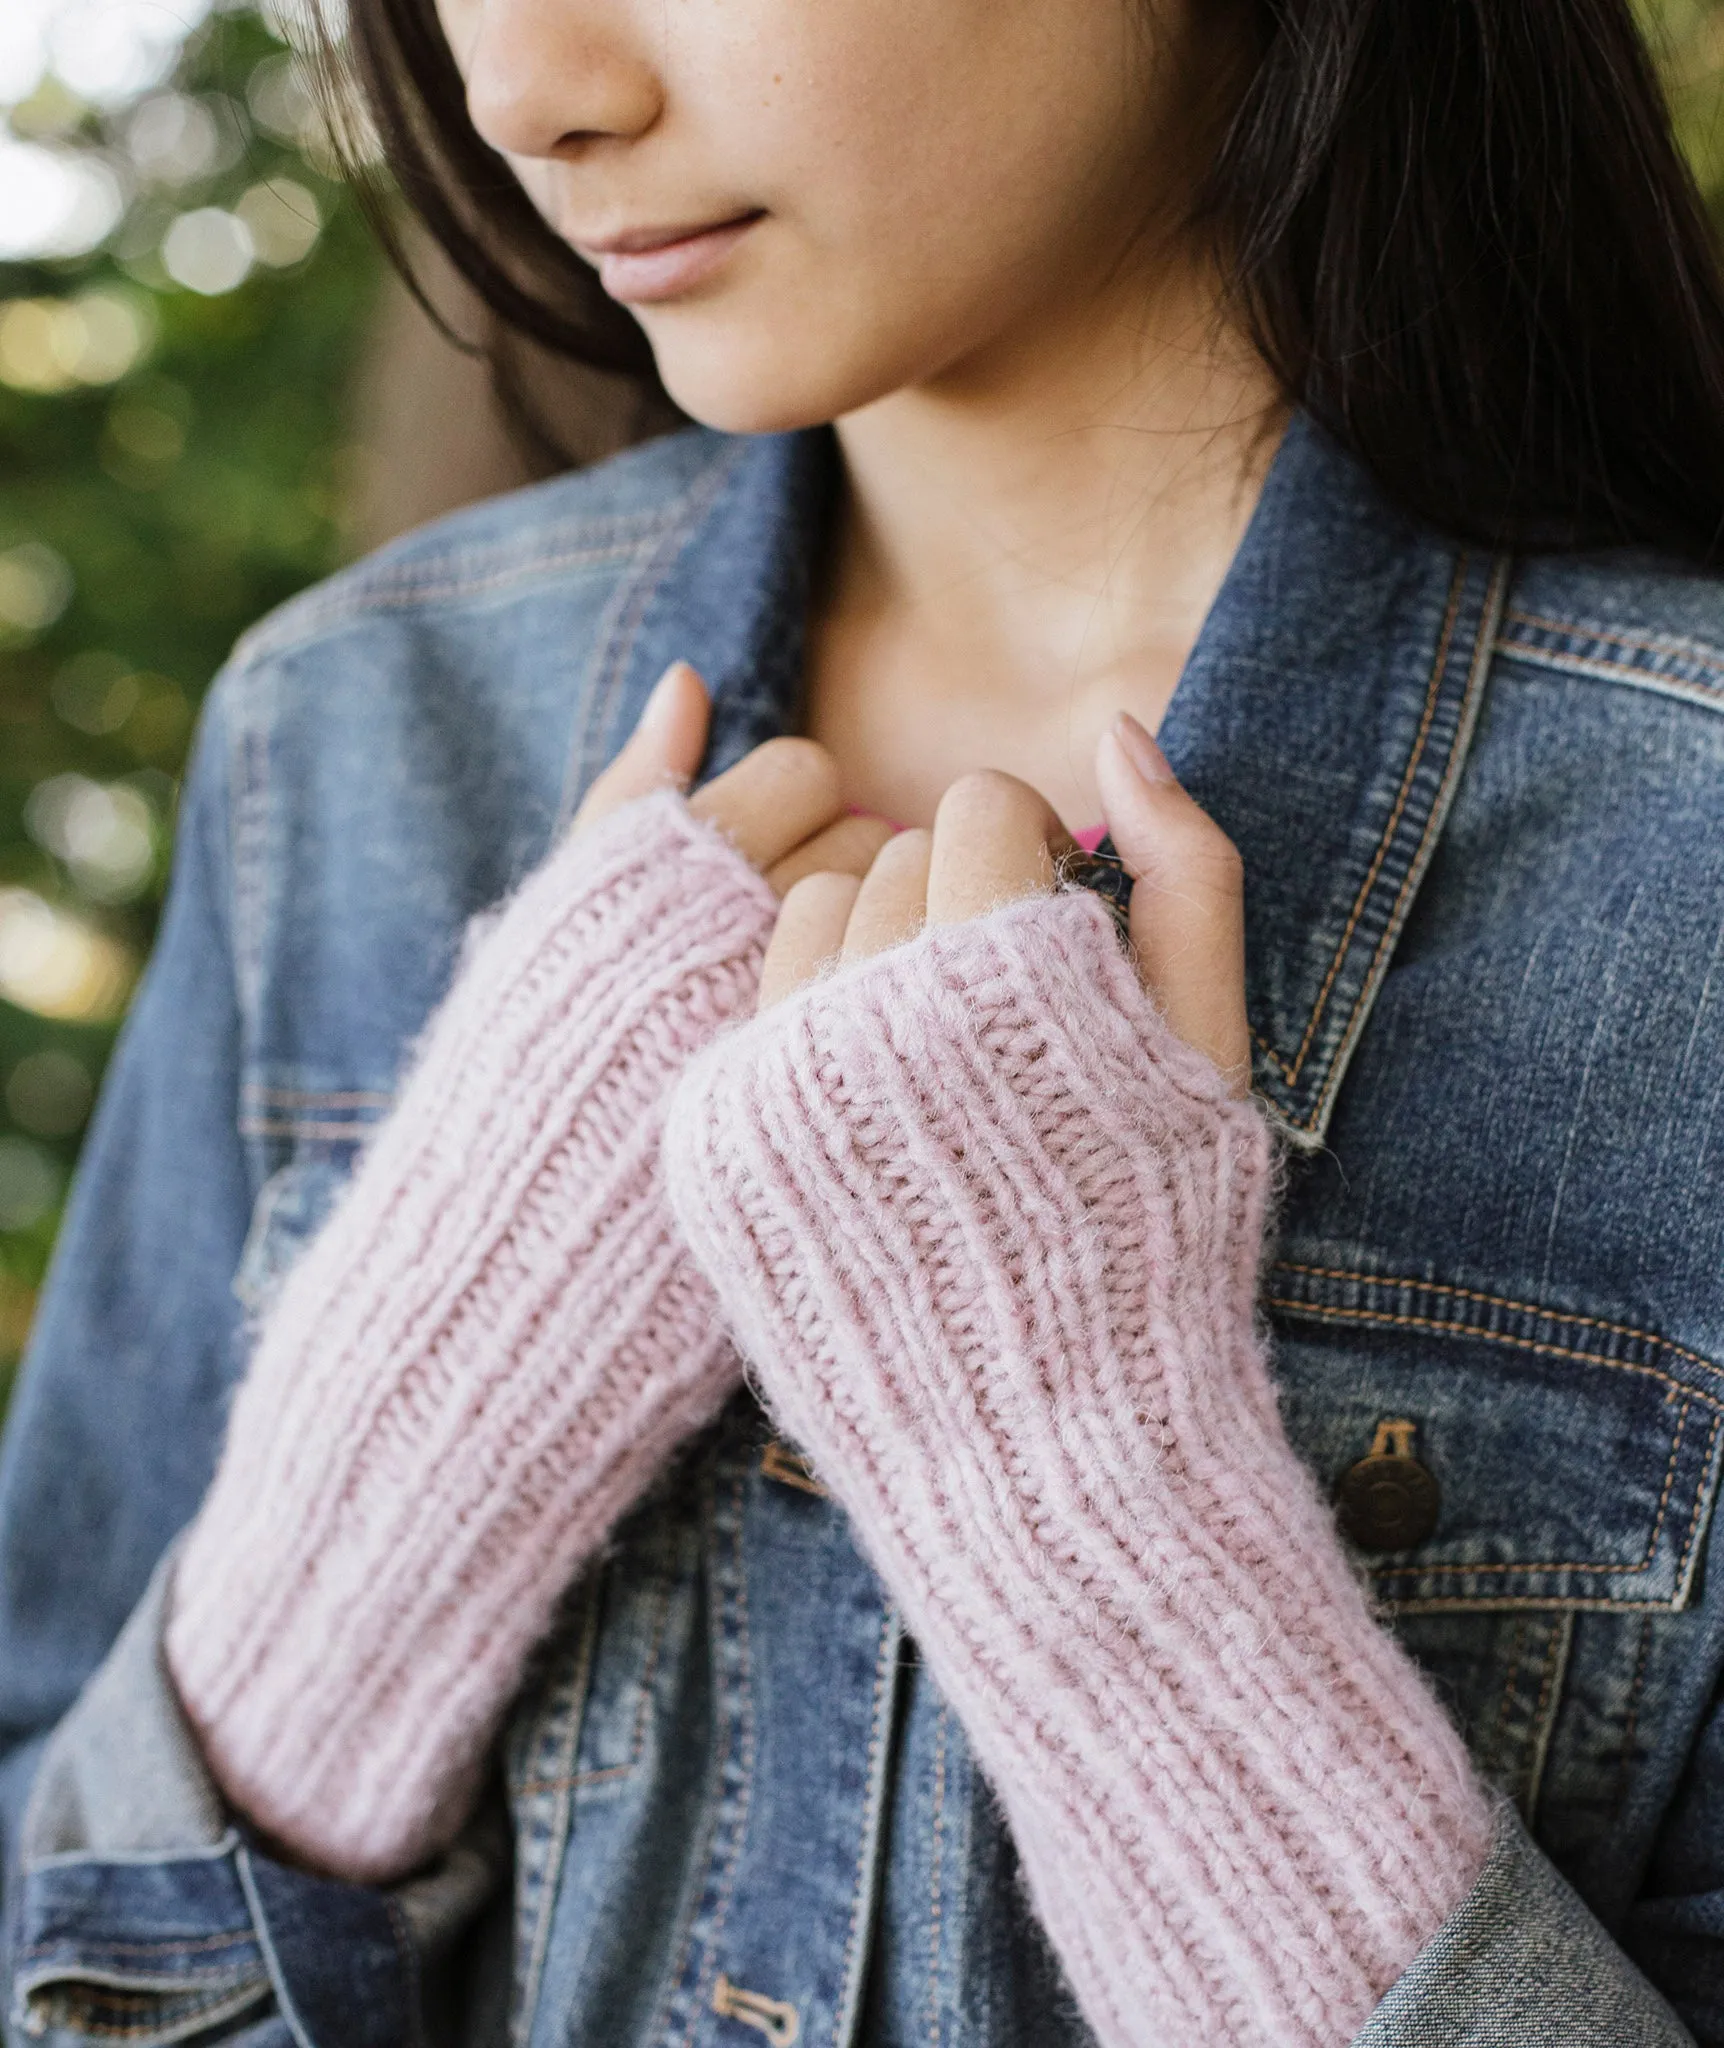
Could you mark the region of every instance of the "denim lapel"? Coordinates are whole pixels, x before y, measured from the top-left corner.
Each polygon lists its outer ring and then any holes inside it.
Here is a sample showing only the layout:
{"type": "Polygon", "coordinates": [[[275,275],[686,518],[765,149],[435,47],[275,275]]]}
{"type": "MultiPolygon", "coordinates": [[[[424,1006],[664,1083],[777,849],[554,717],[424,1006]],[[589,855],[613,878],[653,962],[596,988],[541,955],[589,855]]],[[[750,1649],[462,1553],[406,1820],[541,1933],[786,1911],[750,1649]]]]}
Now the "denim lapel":
{"type": "Polygon", "coordinates": [[[1357,465],[1304,416],[1296,417],[1274,462],[1255,516],[1186,666],[1159,736],[1176,773],[1240,848],[1247,877],[1248,1006],[1255,1042],[1254,1084],[1296,1143],[1320,1144],[1338,1090],[1447,815],[1479,712],[1509,578],[1509,560],[1448,542],[1391,507],[1357,465]]]}
{"type": "Polygon", "coordinates": [[[695,490],[663,556],[652,565],[621,654],[624,665],[617,701],[630,708],[628,724],[657,677],[677,658],[693,662],[713,693],[715,715],[702,777],[720,772],[767,738],[793,728],[800,700],[806,618],[832,498],[836,451],[829,431],[713,441],[718,453],[704,487],[695,490]]]}
{"type": "MultiPolygon", "coordinates": [[[[1295,1143],[1320,1144],[1333,1102],[1446,817],[1478,713],[1509,575],[1508,560],[1448,542],[1391,507],[1353,461],[1303,416],[1296,417],[1275,459],[1255,514],[1185,669],[1160,733],[1175,771],[1239,846],[1247,872],[1248,1003],[1255,1041],[1255,1086],[1295,1143]]],[[[835,455],[827,431],[727,443],[645,591],[617,657],[624,671],[620,702],[636,707],[659,672],[679,655],[699,666],[716,694],[709,774],[796,720],[807,609],[832,497],[835,455]]]]}

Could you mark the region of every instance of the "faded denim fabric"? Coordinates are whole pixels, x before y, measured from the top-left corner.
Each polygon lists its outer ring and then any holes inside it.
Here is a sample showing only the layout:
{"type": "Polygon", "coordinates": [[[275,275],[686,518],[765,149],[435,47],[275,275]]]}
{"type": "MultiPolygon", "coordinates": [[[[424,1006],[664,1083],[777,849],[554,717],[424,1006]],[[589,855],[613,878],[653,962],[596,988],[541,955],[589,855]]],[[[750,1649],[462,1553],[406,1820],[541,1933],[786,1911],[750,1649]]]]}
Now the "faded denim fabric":
{"type": "MultiPolygon", "coordinates": [[[[696,431],[440,523],[293,603],[246,640],[211,697],[185,799],[173,900],[98,1115],[0,1461],[0,1791],[14,2040],[566,2048],[1079,2048],[1090,2040],[1021,1898],[1011,1846],[962,1736],[842,1522],[744,1395],[664,1475],[569,1601],[526,1684],[497,1759],[511,1846],[476,1828],[441,1866],[392,1891],[328,1884],[280,1866],[219,1803],[160,1671],[153,1574],[202,1496],[254,1318],[338,1191],[454,966],[467,923],[533,867],[674,656],[692,658],[718,692],[710,770],[795,722],[804,618],[832,482],[828,435],[736,440],[696,431]]],[[[1244,854],[1257,1089],[1290,1138],[1292,1166],[1263,1287],[1289,1435],[1327,1488],[1382,1441],[1406,1446],[1438,1484],[1435,1526],[1408,1549],[1360,1554],[1386,1618],[1428,1670],[1507,1805],[1491,1866],[1359,2037],[1362,2045],[1724,2042],[1724,1581],[1713,1549],[1724,1401],[1724,593],[1716,579],[1642,555],[1495,560],[1409,524],[1307,421],[1295,422],[1161,730],[1172,764],[1244,854]]]]}

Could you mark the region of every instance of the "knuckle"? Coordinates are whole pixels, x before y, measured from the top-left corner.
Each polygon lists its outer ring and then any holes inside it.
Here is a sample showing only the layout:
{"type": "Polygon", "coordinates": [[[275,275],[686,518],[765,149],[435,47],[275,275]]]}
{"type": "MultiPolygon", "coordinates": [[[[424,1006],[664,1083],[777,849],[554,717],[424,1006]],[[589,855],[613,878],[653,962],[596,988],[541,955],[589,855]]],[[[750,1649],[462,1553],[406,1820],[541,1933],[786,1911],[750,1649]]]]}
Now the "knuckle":
{"type": "Polygon", "coordinates": [[[1027,826],[1040,831],[1048,815],[1045,800],[1027,784],[1002,770],[984,769],[966,772],[950,785],[938,807],[938,822],[949,829],[982,830],[1027,826]]]}
{"type": "Polygon", "coordinates": [[[780,914],[781,918],[817,917],[834,905],[846,901],[857,889],[857,877],[838,870],[823,867],[798,878],[786,893],[780,914]]]}
{"type": "Polygon", "coordinates": [[[1192,806],[1173,825],[1169,835],[1172,851],[1180,864],[1205,874],[1217,882],[1243,879],[1244,865],[1237,848],[1225,832],[1202,809],[1192,806]]]}
{"type": "Polygon", "coordinates": [[[847,859],[858,855],[866,862],[871,862],[893,839],[892,828],[882,819],[864,816],[843,819],[832,831],[834,839],[847,859]]]}
{"type": "Polygon", "coordinates": [[[1237,848],[1226,834],[1212,827],[1210,836],[1198,852],[1197,856],[1219,881],[1225,881],[1232,885],[1242,885],[1244,877],[1244,861],[1237,848]]]}
{"type": "Polygon", "coordinates": [[[873,857],[875,869],[888,872],[915,872],[927,866],[933,836],[926,828],[909,828],[895,832],[889,831],[873,857]]]}
{"type": "Polygon", "coordinates": [[[755,758],[760,768],[782,783],[815,794],[831,793],[835,799],[838,785],[837,765],[828,750],[817,741],[801,736],[783,735],[764,742],[756,751],[755,758]]]}

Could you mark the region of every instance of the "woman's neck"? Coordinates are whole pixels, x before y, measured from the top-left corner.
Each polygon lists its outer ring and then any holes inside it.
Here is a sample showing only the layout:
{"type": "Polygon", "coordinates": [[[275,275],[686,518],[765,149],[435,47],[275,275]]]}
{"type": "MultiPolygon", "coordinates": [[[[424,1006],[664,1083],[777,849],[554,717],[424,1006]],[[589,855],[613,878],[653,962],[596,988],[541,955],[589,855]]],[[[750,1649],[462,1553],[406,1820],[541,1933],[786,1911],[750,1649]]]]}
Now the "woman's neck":
{"type": "Polygon", "coordinates": [[[908,822],[926,822],[948,782],[974,767],[1002,767],[1036,784],[1074,826],[1098,815],[1089,771],[1096,738],[1120,707],[1155,728],[1249,519],[1287,415],[1272,377],[1248,346],[1219,319],[1213,279],[1189,272],[1040,326],[979,361],[899,392],[838,422],[846,485],[826,582],[811,634],[806,727],[836,752],[855,802],[908,822]]]}

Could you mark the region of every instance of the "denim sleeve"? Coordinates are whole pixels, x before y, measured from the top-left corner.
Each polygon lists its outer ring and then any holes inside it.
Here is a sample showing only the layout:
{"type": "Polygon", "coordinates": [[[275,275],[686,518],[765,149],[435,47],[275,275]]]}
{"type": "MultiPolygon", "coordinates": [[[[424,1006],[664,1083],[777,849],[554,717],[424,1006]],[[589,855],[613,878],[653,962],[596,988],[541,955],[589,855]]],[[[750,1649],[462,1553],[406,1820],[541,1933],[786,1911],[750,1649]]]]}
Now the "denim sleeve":
{"type": "Polygon", "coordinates": [[[28,1777],[12,1759],[59,1720],[115,1640],[168,1544],[194,1511],[207,1483],[238,1358],[239,1310],[229,1289],[253,1198],[237,1127],[240,1031],[228,907],[224,753],[218,705],[206,719],[182,808],[175,876],[154,959],[121,1037],[90,1134],[0,1451],[0,1827],[11,1852],[28,1777]]]}
{"type": "Polygon", "coordinates": [[[418,2034],[417,1932],[411,1898],[318,1880],[271,1861],[231,1825],[184,1726],[156,1653],[165,1572],[152,1578],[207,1487],[242,1352],[241,1312],[231,1290],[255,1194],[237,1128],[242,1024],[236,986],[222,697],[218,690],[204,723],[182,810],[174,880],[155,955],[122,1037],[90,1136],[0,1453],[0,1804],[8,2040],[36,2043],[188,2041],[243,2025],[248,2048],[408,2042],[418,2034]]]}
{"type": "Polygon", "coordinates": [[[420,2038],[420,1980],[489,1897],[507,1857],[506,1829],[495,1803],[482,1808],[456,1845],[427,1872],[386,1892],[323,1880],[277,1863],[232,1820],[206,1770],[165,1668],[161,1645],[174,1553],[169,1551],[112,1651],[44,1745],[22,1822],[13,1984],[15,2022],[28,2039],[60,2046],[123,2035],[134,2044],[198,2040],[249,2022],[248,2043],[294,2042],[298,2048],[393,2048],[420,2038]]]}
{"type": "Polygon", "coordinates": [[[1511,1806],[1501,1805],[1491,1853],[1471,1892],[1374,2012],[1352,2048],[1695,2048],[1693,2036],[1527,1835],[1511,1806]]]}

